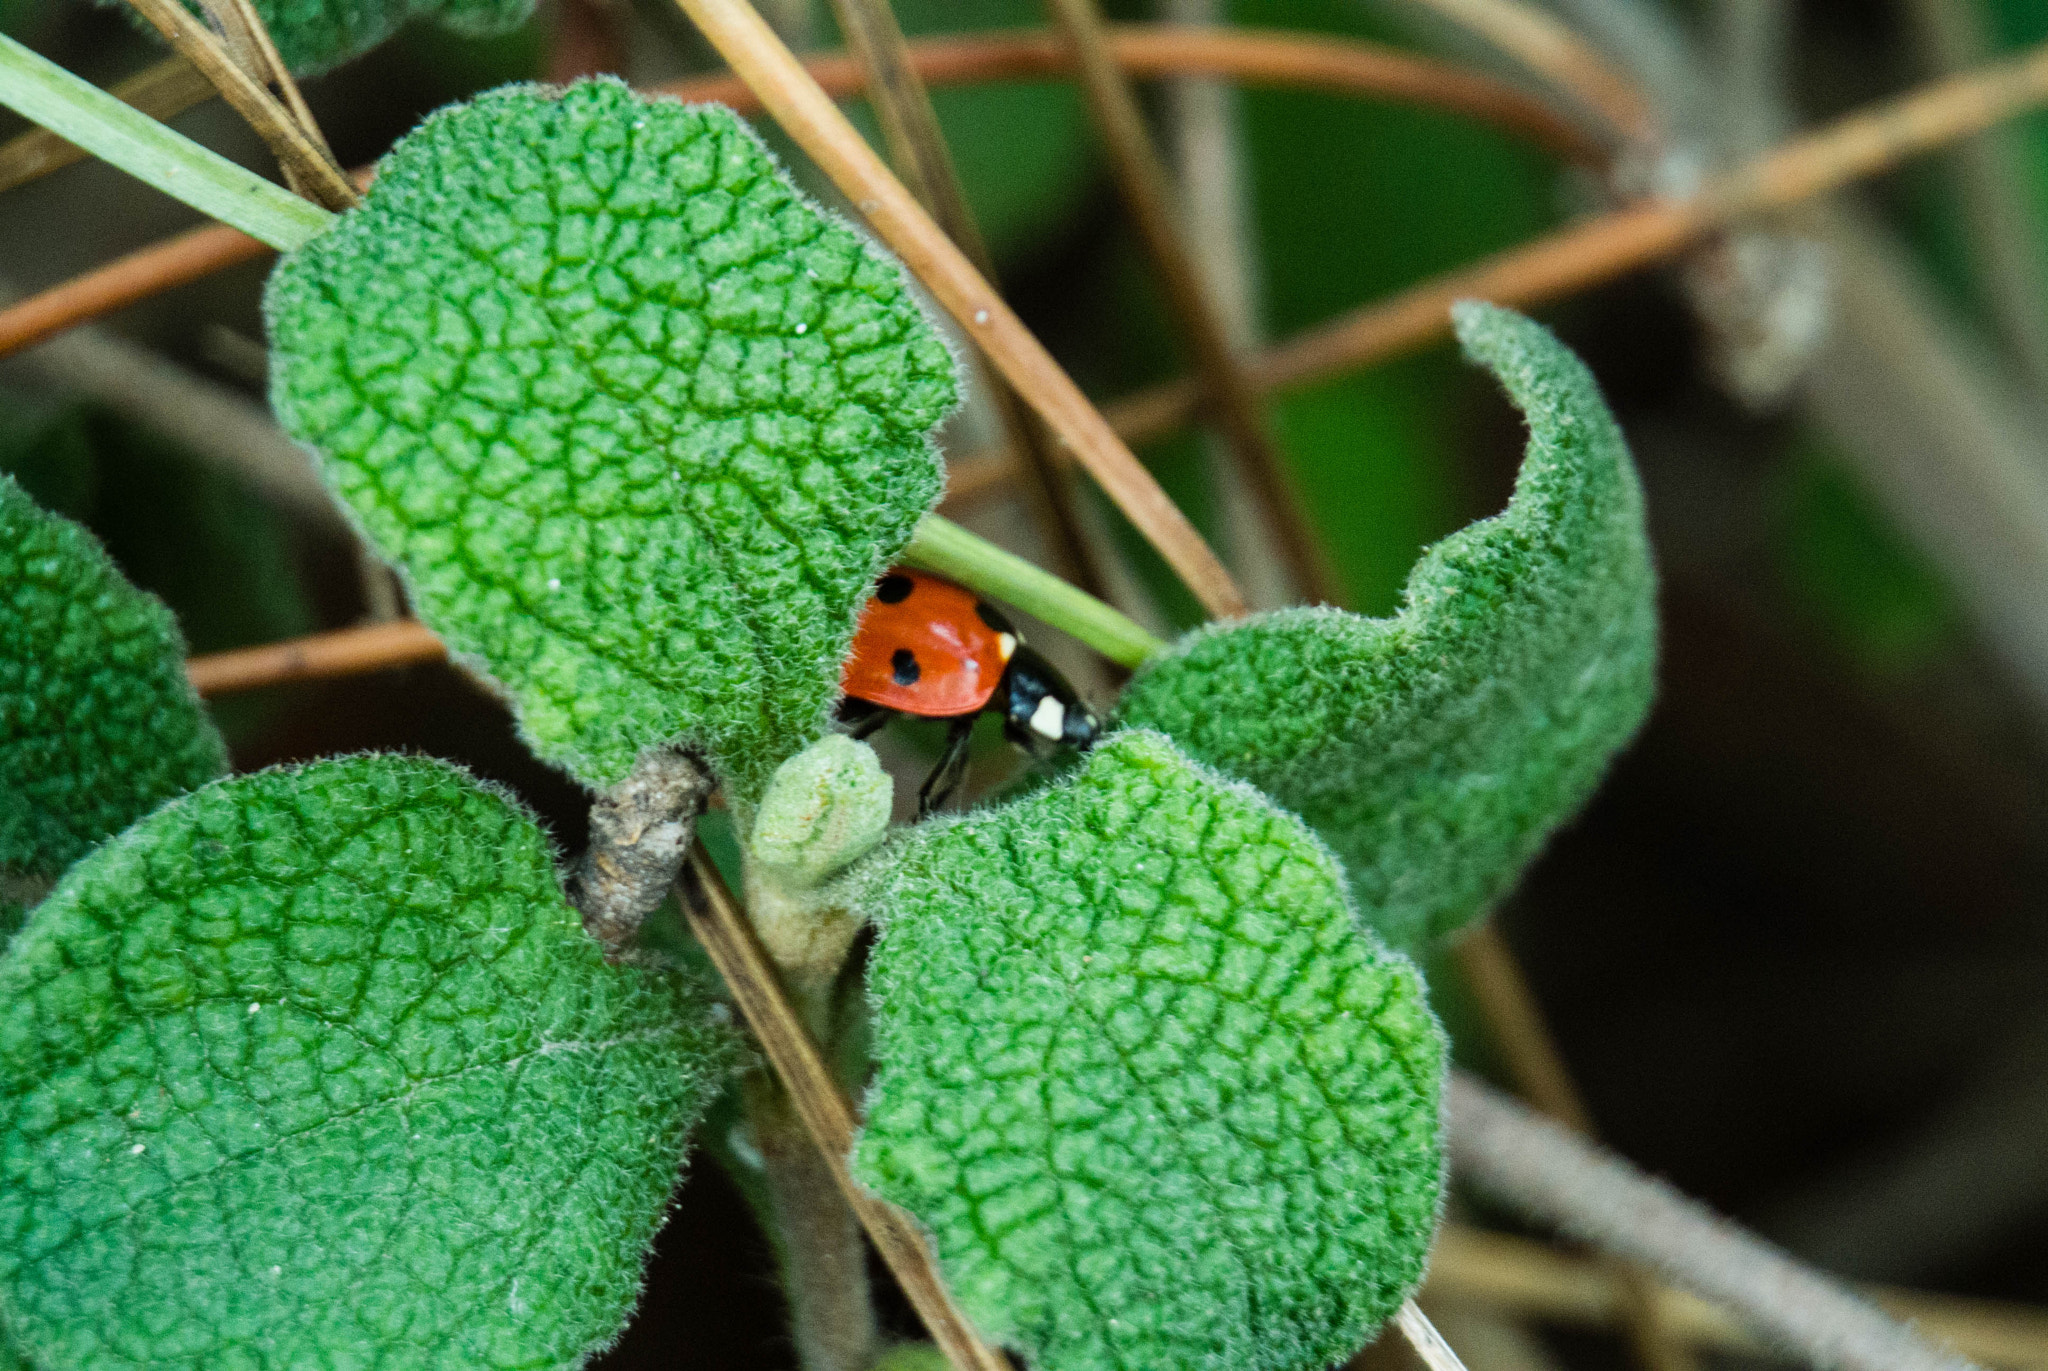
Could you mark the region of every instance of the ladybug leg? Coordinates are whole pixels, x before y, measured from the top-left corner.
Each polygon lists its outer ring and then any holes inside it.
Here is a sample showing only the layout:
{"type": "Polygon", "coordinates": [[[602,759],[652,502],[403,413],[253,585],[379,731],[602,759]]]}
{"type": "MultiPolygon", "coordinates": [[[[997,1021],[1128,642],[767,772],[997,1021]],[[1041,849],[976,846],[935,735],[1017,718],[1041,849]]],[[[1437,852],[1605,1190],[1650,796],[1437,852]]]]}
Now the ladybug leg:
{"type": "Polygon", "coordinates": [[[897,715],[897,711],[850,697],[841,700],[838,712],[839,721],[851,725],[850,736],[857,740],[863,740],[879,730],[897,715]]]}
{"type": "Polygon", "coordinates": [[[940,760],[920,790],[918,816],[920,822],[945,804],[964,778],[969,752],[969,745],[976,715],[970,714],[958,717],[951,724],[940,760]]]}

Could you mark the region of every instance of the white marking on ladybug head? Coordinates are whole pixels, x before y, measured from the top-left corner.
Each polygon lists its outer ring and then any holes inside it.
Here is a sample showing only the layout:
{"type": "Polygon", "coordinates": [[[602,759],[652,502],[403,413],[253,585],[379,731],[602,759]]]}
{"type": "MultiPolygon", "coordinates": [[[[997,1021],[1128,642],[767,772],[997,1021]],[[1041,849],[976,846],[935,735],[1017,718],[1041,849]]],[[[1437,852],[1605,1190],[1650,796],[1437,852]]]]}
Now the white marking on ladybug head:
{"type": "Polygon", "coordinates": [[[1007,663],[1013,655],[1018,643],[1016,635],[1006,632],[1000,634],[998,640],[999,657],[1003,662],[1007,663]]]}
{"type": "Polygon", "coordinates": [[[1029,721],[1030,729],[1050,741],[1058,741],[1062,739],[1065,727],[1065,706],[1050,694],[1041,698],[1034,710],[1029,721]]]}

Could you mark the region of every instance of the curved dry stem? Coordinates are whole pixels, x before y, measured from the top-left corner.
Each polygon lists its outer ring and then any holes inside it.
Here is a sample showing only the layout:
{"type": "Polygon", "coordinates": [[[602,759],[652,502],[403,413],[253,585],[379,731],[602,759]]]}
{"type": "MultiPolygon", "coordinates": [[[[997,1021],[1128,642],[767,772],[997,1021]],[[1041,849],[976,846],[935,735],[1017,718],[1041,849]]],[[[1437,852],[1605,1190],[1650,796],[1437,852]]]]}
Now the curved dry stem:
{"type": "MultiPolygon", "coordinates": [[[[1521,308],[1544,304],[1677,255],[1717,229],[1742,218],[1785,208],[1879,172],[2048,102],[2048,43],[2005,63],[1927,86],[1804,135],[1710,184],[1696,197],[1623,208],[1425,282],[1297,335],[1258,357],[1250,369],[1253,381],[1263,389],[1285,389],[1392,359],[1450,337],[1449,306],[1465,297],[1521,308]]],[[[1191,419],[1200,397],[1196,384],[1184,377],[1109,403],[1103,413],[1128,442],[1139,443],[1174,433],[1191,419]]],[[[956,505],[969,502],[1009,479],[1006,452],[970,453],[951,464],[947,498],[956,505]]]]}
{"type": "MultiPolygon", "coordinates": [[[[1603,157],[1602,149],[1541,103],[1489,77],[1370,44],[1265,31],[1130,25],[1111,29],[1110,45],[1119,62],[1135,76],[1214,75],[1246,82],[1384,99],[1434,107],[1502,128],[1566,160],[1592,165],[1603,157]]],[[[78,324],[264,254],[265,245],[222,225],[189,231],[122,257],[0,312],[0,357],[78,324]]],[[[960,85],[1061,75],[1070,68],[1056,38],[1035,31],[921,40],[910,45],[917,73],[931,85],[960,85]]],[[[654,91],[686,100],[725,103],[744,113],[759,109],[753,95],[735,75],[718,74],[659,85],[654,91]]],[[[859,95],[864,81],[856,63],[842,53],[808,58],[806,65],[831,95],[859,95]]]]}
{"type": "Polygon", "coordinates": [[[1446,1097],[1449,1151],[1453,1167],[1463,1179],[1526,1215],[1658,1272],[1668,1280],[1733,1309],[1779,1346],[1821,1367],[1847,1371],[1974,1371],[1973,1363],[1930,1344],[1847,1289],[1603,1149],[1578,1138],[1462,1072],[1454,1072],[1446,1097]]]}
{"type": "Polygon", "coordinates": [[[840,189],[881,239],[985,353],[1213,617],[1240,617],[1247,609],[1233,579],[1198,532],[1029,329],[895,177],[830,98],[746,0],[678,0],[684,11],[761,99],[768,112],[840,189]]]}
{"type": "Polygon", "coordinates": [[[1664,132],[1654,107],[1635,84],[1556,17],[1514,0],[1414,0],[1474,33],[1601,120],[1618,141],[1649,147],[1661,142],[1664,132]]]}

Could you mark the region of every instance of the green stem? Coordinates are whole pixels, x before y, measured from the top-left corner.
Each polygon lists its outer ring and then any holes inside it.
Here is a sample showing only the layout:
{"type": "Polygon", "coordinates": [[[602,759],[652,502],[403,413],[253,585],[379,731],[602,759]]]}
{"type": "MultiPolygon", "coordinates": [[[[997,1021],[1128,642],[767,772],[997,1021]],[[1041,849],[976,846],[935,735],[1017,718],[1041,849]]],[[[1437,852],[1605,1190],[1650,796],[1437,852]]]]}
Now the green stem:
{"type": "Polygon", "coordinates": [[[165,193],[283,252],[299,247],[331,225],[334,215],[194,142],[30,50],[13,39],[0,34],[0,103],[165,193]]]}
{"type": "Polygon", "coordinates": [[[927,515],[920,523],[902,557],[910,565],[947,576],[1057,627],[1121,665],[1133,669],[1167,650],[1167,644],[1117,610],[1054,575],[939,516],[927,515]]]}
{"type": "Polygon", "coordinates": [[[801,1125],[782,1085],[766,1070],[756,1070],[741,1083],[744,1103],[760,1162],[790,1313],[792,1336],[804,1371],[870,1371],[883,1346],[872,1300],[862,1228],[835,1182],[831,1168],[801,1125]]]}

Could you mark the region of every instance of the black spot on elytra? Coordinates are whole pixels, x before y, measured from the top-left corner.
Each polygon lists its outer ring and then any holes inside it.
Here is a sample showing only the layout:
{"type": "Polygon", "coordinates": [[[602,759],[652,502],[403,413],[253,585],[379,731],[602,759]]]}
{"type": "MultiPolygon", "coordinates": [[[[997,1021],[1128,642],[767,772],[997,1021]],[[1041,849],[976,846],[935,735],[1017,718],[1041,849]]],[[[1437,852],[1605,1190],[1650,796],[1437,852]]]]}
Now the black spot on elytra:
{"type": "Polygon", "coordinates": [[[913,588],[913,582],[909,577],[898,573],[890,573],[882,578],[875,591],[875,598],[885,604],[897,604],[908,598],[913,588]]]}
{"type": "Polygon", "coordinates": [[[1008,620],[995,608],[985,601],[976,600],[976,614],[986,626],[999,633],[1015,633],[1008,620]]]}
{"type": "Polygon", "coordinates": [[[893,678],[898,685],[908,687],[917,683],[921,675],[921,669],[912,651],[907,648],[898,648],[892,653],[891,664],[893,678]]]}

